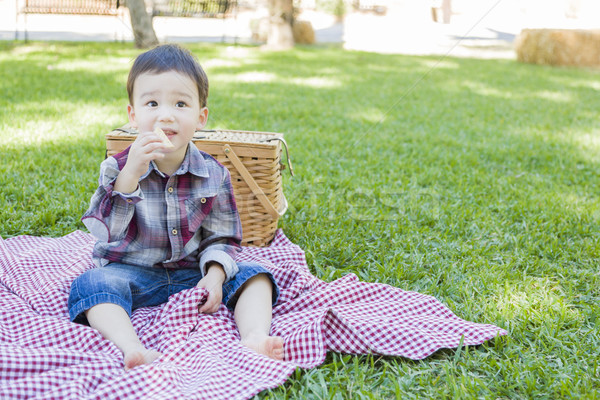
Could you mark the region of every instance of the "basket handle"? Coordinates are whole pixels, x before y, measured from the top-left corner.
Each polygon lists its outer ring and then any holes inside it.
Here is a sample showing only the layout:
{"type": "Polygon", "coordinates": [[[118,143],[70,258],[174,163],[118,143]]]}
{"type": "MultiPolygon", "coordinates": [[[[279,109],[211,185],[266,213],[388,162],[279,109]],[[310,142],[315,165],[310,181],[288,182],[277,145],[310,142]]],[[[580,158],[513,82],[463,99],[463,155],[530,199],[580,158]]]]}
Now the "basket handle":
{"type": "MultiPolygon", "coordinates": [[[[276,140],[280,141],[283,145],[285,150],[287,162],[291,176],[293,177],[294,173],[289,153],[288,146],[284,138],[282,137],[277,137],[272,139],[268,139],[265,141],[270,142],[276,140]]],[[[285,164],[283,164],[283,169],[285,166],[285,164]]]]}
{"type": "Polygon", "coordinates": [[[280,213],[272,204],[264,192],[259,186],[230,146],[229,144],[224,144],[223,149],[225,155],[231,162],[240,174],[253,193],[257,198],[271,217],[275,220],[284,214],[285,209],[280,213]]]}

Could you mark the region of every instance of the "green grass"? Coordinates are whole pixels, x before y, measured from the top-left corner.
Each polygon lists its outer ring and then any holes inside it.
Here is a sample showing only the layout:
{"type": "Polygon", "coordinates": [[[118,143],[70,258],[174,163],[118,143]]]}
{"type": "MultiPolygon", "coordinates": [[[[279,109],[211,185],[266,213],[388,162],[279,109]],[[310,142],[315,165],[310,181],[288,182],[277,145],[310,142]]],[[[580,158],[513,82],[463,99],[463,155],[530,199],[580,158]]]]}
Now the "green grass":
{"type": "MultiPolygon", "coordinates": [[[[290,52],[270,53],[253,48],[218,45],[192,45],[211,79],[209,127],[285,132],[297,176],[283,180],[290,207],[280,224],[290,239],[306,250],[311,270],[322,279],[330,281],[351,272],[366,281],[381,282],[435,296],[462,318],[507,328],[509,335],[477,347],[441,351],[422,361],[383,357],[330,354],[322,367],[296,373],[284,386],[259,394],[263,399],[461,398],[512,399],[600,398],[600,281],[598,265],[600,249],[600,127],[600,73],[596,71],[526,65],[506,60],[481,60],[372,54],[335,49],[299,47],[290,52]]],[[[0,46],[0,234],[4,238],[25,234],[59,236],[83,227],[79,220],[96,185],[98,164],[104,157],[104,134],[126,121],[125,79],[131,61],[137,53],[129,44],[59,44],[2,42],[0,46]]]]}

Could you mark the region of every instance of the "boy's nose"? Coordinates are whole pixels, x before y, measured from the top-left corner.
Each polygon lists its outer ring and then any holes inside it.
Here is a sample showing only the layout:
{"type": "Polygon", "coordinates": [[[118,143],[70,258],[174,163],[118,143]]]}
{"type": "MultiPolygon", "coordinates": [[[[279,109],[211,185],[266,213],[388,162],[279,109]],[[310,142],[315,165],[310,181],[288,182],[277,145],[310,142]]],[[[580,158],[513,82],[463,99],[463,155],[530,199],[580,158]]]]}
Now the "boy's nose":
{"type": "Polygon", "coordinates": [[[170,121],[174,120],[174,115],[170,107],[162,107],[159,114],[159,120],[162,121],[170,121]]]}

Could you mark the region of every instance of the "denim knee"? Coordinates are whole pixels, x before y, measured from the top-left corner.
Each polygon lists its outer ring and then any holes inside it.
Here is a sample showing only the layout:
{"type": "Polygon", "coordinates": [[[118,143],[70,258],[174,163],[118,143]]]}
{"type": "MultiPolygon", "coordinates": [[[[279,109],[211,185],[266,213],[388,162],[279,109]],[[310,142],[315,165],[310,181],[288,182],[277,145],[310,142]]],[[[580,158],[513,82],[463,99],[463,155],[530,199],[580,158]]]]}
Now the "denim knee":
{"type": "Polygon", "coordinates": [[[94,268],[85,272],[73,281],[68,301],[68,307],[70,320],[74,322],[83,323],[87,322],[84,312],[89,309],[98,304],[105,303],[112,303],[121,306],[131,317],[132,309],[132,297],[130,285],[128,280],[117,275],[113,274],[111,270],[104,268],[94,268]]]}
{"type": "Polygon", "coordinates": [[[241,262],[237,264],[240,271],[229,281],[223,285],[223,302],[230,310],[234,310],[242,288],[250,279],[258,275],[263,274],[271,281],[272,287],[272,305],[275,306],[279,296],[279,289],[275,280],[271,272],[261,265],[249,262],[241,262]]]}

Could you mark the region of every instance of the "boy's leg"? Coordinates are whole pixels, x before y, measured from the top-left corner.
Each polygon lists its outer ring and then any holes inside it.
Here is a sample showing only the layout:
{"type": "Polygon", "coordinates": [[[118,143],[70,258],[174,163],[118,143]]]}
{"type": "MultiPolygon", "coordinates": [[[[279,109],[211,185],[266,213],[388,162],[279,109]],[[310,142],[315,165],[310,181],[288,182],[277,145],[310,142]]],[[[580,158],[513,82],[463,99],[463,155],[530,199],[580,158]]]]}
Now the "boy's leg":
{"type": "Polygon", "coordinates": [[[257,352],[277,360],[283,360],[284,353],[283,346],[283,339],[280,337],[274,337],[270,336],[271,321],[272,317],[273,286],[271,280],[264,274],[259,274],[249,279],[243,286],[234,310],[234,316],[241,338],[241,344],[257,352]]]}
{"type": "Polygon", "coordinates": [[[111,341],[123,352],[125,367],[129,369],[141,364],[150,363],[162,354],[158,352],[146,349],[140,341],[133,327],[128,313],[133,309],[148,305],[155,305],[165,301],[168,297],[168,287],[162,283],[167,281],[165,273],[158,269],[142,269],[124,264],[115,263],[101,268],[94,268],[87,271],[75,279],[72,285],[68,304],[71,320],[78,322],[85,322],[85,316],[90,326],[100,332],[103,337],[111,341]]]}
{"type": "Polygon", "coordinates": [[[144,347],[136,333],[129,316],[125,310],[119,305],[110,303],[102,303],[94,306],[85,312],[86,316],[91,327],[99,331],[104,338],[114,343],[123,352],[125,368],[129,369],[139,365],[150,363],[161,356],[162,354],[156,351],[147,349],[144,347]]]}

